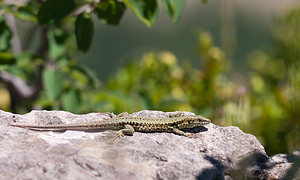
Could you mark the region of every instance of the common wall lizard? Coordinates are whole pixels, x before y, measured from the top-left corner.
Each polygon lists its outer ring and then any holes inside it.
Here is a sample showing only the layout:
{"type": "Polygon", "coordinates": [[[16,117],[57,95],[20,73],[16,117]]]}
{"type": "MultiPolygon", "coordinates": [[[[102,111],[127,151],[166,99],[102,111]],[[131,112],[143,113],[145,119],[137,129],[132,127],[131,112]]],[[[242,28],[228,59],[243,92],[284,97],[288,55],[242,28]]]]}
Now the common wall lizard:
{"type": "Polygon", "coordinates": [[[102,122],[92,123],[73,124],[41,125],[30,125],[15,123],[9,124],[12,126],[30,129],[33,130],[53,130],[51,131],[60,130],[94,130],[98,129],[111,130],[119,130],[117,138],[126,135],[133,135],[134,131],[145,132],[170,132],[175,134],[189,137],[193,135],[193,134],[182,131],[182,129],[189,129],[209,124],[210,120],[202,116],[198,115],[188,116],[184,116],[181,114],[175,114],[168,118],[161,118],[139,117],[135,117],[121,114],[117,116],[113,116],[109,119],[102,122]]]}

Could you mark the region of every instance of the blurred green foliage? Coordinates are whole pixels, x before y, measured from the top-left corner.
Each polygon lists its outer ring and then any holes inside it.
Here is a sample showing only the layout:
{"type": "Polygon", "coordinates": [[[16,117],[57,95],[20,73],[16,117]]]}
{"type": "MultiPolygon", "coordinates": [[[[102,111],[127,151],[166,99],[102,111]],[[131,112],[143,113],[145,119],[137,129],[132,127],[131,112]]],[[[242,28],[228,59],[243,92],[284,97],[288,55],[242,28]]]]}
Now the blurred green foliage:
{"type": "Polygon", "coordinates": [[[217,114],[218,108],[222,107],[228,97],[231,86],[229,81],[224,78],[224,74],[228,63],[224,54],[218,47],[214,46],[212,39],[209,33],[204,32],[199,35],[199,44],[196,49],[203,61],[203,70],[195,68],[187,61],[180,64],[174,54],[170,52],[161,52],[157,53],[151,52],[144,54],[141,60],[137,59],[130,61],[115,74],[107,83],[104,90],[97,95],[96,100],[100,102],[101,109],[105,108],[107,111],[122,112],[126,111],[131,112],[143,109],[158,109],[167,111],[186,110],[204,114],[211,117],[217,114]]]}
{"type": "MultiPolygon", "coordinates": [[[[32,109],[62,109],[77,113],[84,113],[92,111],[111,112],[120,113],[125,111],[130,112],[146,109],[169,111],[185,110],[204,115],[217,124],[226,126],[231,125],[239,126],[242,130],[256,135],[263,144],[269,154],[281,152],[290,152],[300,147],[300,64],[300,9],[295,9],[279,20],[273,30],[274,46],[270,51],[258,50],[250,54],[248,61],[252,71],[245,75],[246,82],[239,84],[229,79],[227,75],[230,71],[230,62],[223,51],[215,45],[211,36],[208,32],[199,32],[196,52],[203,67],[198,68],[186,61],[179,61],[172,52],[147,52],[140,58],[134,58],[130,60],[122,67],[105,83],[101,84],[92,72],[79,64],[75,59],[78,50],[85,52],[89,49],[93,35],[93,20],[91,16],[94,12],[102,23],[113,25],[118,25],[126,8],[129,7],[142,22],[149,26],[153,25],[157,18],[157,0],[147,1],[127,0],[121,2],[114,0],[103,1],[96,3],[90,0],[72,1],[48,0],[44,3],[29,1],[25,6],[1,4],[0,15],[0,74],[5,71],[11,74],[30,85],[41,83],[42,90],[36,93],[34,98],[24,98],[25,103],[17,103],[18,109],[9,109],[5,103],[9,99],[2,96],[12,96],[14,91],[4,93],[5,89],[10,86],[4,83],[0,85],[1,99],[6,99],[6,101],[0,101],[0,105],[6,109],[20,113],[32,109]],[[5,13],[9,13],[19,20],[34,24],[33,31],[29,31],[28,38],[21,46],[21,52],[15,52],[15,45],[12,41],[13,33],[5,17],[5,13]]],[[[162,4],[165,10],[175,23],[179,19],[185,1],[164,0],[162,4]]]]}
{"type": "Polygon", "coordinates": [[[167,111],[185,110],[194,112],[211,118],[215,124],[227,125],[238,125],[242,130],[256,135],[263,144],[269,154],[274,154],[280,152],[290,152],[300,147],[300,63],[300,9],[295,9],[279,20],[273,30],[274,47],[269,51],[258,50],[250,54],[248,61],[252,70],[248,76],[249,81],[239,85],[229,80],[226,75],[230,69],[230,65],[223,51],[214,45],[211,37],[208,32],[200,33],[197,49],[202,65],[201,69],[195,68],[187,61],[180,64],[171,52],[147,53],[140,59],[132,60],[119,70],[106,84],[104,90],[97,95],[94,102],[98,102],[98,108],[107,111],[121,112],[126,111],[131,112],[143,109],[157,109],[167,111]]]}
{"type": "Polygon", "coordinates": [[[267,151],[272,154],[279,152],[290,152],[300,147],[300,61],[300,8],[290,11],[285,17],[278,20],[276,25],[273,30],[274,46],[270,52],[258,51],[252,53],[249,57],[249,63],[253,70],[250,79],[253,91],[250,95],[251,101],[252,116],[253,122],[252,131],[260,137],[267,151]]]}
{"type": "MultiPolygon", "coordinates": [[[[159,5],[157,0],[144,1],[132,0],[121,1],[113,0],[104,1],[86,0],[48,0],[42,1],[31,0],[18,2],[12,1],[0,1],[0,81],[8,89],[11,101],[9,106],[11,111],[18,112],[25,112],[33,108],[56,109],[65,109],[74,112],[84,112],[92,109],[92,104],[88,102],[90,98],[89,94],[99,88],[99,82],[92,72],[80,65],[74,60],[79,51],[86,52],[88,51],[92,42],[94,29],[94,22],[97,18],[92,18],[93,15],[97,15],[98,20],[107,25],[118,25],[120,22],[127,8],[130,8],[139,20],[149,27],[153,25],[157,19],[159,11],[159,5]]],[[[166,11],[175,24],[178,20],[185,5],[185,0],[176,1],[162,0],[166,11]]]]}

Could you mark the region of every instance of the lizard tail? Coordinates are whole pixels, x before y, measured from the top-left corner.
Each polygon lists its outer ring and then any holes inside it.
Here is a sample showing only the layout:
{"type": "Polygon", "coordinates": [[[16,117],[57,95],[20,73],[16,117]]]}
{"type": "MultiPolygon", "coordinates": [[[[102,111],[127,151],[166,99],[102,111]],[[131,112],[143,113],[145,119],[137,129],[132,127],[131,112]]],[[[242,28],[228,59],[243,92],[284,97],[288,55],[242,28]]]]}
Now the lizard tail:
{"type": "Polygon", "coordinates": [[[99,123],[81,124],[65,124],[47,125],[30,125],[14,123],[10,123],[12,124],[8,124],[11,126],[23,128],[34,130],[46,131],[69,130],[84,130],[101,129],[105,129],[107,128],[105,124],[103,123],[99,123]]]}

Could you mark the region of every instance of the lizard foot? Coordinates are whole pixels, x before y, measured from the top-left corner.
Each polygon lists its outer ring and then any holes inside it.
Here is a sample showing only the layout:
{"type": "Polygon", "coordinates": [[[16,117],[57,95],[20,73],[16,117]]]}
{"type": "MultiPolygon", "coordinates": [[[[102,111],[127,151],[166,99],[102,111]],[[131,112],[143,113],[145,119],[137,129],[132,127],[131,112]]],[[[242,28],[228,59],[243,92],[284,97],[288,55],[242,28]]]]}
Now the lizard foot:
{"type": "Polygon", "coordinates": [[[124,137],[124,134],[121,130],[117,132],[115,138],[114,136],[113,142],[117,141],[116,140],[121,138],[124,137]]]}
{"type": "Polygon", "coordinates": [[[197,133],[185,133],[184,137],[185,136],[189,138],[197,138],[197,133]]]}

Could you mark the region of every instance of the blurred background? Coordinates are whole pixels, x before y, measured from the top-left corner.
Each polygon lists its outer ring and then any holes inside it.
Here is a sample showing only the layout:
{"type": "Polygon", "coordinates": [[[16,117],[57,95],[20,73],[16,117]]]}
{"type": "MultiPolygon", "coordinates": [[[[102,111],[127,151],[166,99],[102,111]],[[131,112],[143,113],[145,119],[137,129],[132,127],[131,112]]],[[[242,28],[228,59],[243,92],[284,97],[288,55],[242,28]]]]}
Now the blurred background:
{"type": "MultiPolygon", "coordinates": [[[[74,13],[67,17],[54,19],[55,23],[47,22],[48,15],[43,15],[43,11],[51,10],[51,3],[46,9],[42,7],[43,1],[21,1],[1,1],[0,14],[0,106],[2,110],[18,113],[25,113],[33,109],[66,110],[74,113],[105,112],[121,113],[126,111],[130,113],[144,109],[168,111],[189,111],[209,117],[213,123],[223,126],[237,126],[244,131],[255,135],[264,146],[268,154],[288,153],[300,147],[300,37],[300,2],[296,0],[269,0],[261,1],[231,0],[209,1],[205,3],[196,0],[186,1],[184,9],[178,22],[174,24],[159,2],[159,16],[155,24],[149,28],[138,19],[136,14],[127,7],[118,26],[111,26],[104,23],[99,14],[93,14],[88,8],[85,15],[74,13]],[[79,43],[80,32],[85,32],[81,48],[79,43]],[[91,46],[87,45],[91,40],[91,46]]],[[[72,4],[73,0],[66,0],[65,8],[72,4]]],[[[92,7],[99,4],[86,0],[92,7]]]]}
{"type": "Polygon", "coordinates": [[[105,25],[95,20],[95,33],[90,50],[86,53],[80,55],[80,62],[86,65],[94,70],[99,78],[106,79],[108,75],[113,75],[119,66],[123,65],[131,56],[140,56],[143,52],[165,50],[174,53],[179,60],[183,60],[187,59],[199,68],[201,63],[195,51],[195,46],[197,43],[197,34],[198,30],[205,30],[211,33],[214,39],[215,44],[223,49],[230,58],[237,74],[247,69],[246,59],[250,52],[256,49],[263,48],[268,49],[272,43],[271,32],[274,24],[277,18],[283,15],[296,6],[300,6],[300,2],[296,0],[288,0],[284,1],[276,0],[267,0],[263,1],[255,0],[251,1],[243,0],[238,1],[232,0],[209,1],[205,4],[201,4],[198,0],[187,1],[179,21],[175,24],[171,21],[167,14],[160,8],[159,18],[152,28],[147,27],[135,17],[132,11],[126,11],[118,27],[105,25]]]}

